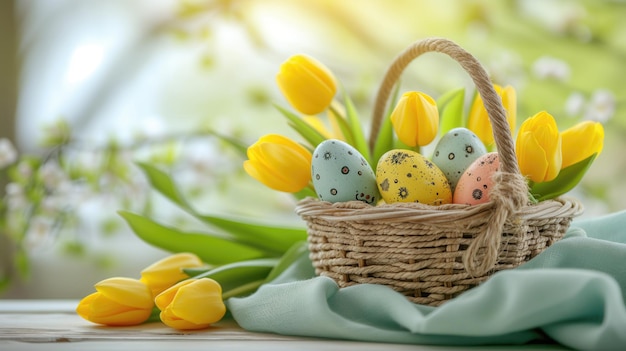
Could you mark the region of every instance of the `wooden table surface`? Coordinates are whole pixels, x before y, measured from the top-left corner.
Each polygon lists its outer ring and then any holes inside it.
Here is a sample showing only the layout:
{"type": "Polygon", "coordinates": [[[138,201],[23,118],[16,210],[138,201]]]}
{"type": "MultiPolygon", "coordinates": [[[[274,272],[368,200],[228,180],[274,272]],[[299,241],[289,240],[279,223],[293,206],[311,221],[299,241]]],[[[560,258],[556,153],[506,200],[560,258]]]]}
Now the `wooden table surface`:
{"type": "Polygon", "coordinates": [[[82,319],[74,311],[77,304],[76,300],[0,300],[0,350],[5,351],[38,350],[80,351],[101,350],[166,350],[171,351],[200,350],[310,350],[383,350],[387,351],[404,350],[424,351],[471,350],[565,350],[557,345],[534,345],[518,347],[452,347],[372,343],[296,337],[249,332],[242,329],[231,320],[221,322],[211,328],[199,331],[181,332],[170,328],[158,322],[129,327],[105,327],[96,325],[82,319]]]}

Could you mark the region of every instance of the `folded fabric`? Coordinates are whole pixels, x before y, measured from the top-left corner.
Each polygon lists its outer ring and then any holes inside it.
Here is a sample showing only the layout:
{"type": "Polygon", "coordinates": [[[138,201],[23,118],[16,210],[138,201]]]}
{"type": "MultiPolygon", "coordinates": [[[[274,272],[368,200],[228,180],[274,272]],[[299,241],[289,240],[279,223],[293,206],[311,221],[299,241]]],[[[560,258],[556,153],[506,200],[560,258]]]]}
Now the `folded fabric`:
{"type": "Polygon", "coordinates": [[[311,263],[306,254],[272,283],[263,286],[250,297],[228,299],[227,305],[240,326],[248,330],[292,335],[380,342],[444,345],[516,345],[550,339],[570,348],[582,350],[626,350],[626,211],[598,218],[575,222],[564,238],[527,263],[515,269],[499,272],[483,284],[436,308],[412,303],[400,294],[385,286],[364,284],[341,289],[329,278],[315,276],[311,263]]]}

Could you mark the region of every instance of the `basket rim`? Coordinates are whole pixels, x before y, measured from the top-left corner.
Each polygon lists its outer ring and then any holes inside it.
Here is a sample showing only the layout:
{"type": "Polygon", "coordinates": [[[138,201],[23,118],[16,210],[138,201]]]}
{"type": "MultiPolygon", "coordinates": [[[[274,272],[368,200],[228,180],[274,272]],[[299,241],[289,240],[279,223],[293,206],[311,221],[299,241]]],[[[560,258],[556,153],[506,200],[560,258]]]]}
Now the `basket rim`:
{"type": "MultiPolygon", "coordinates": [[[[385,203],[373,206],[357,200],[346,202],[331,203],[310,196],[297,202],[295,213],[303,218],[312,217],[320,218],[329,221],[378,221],[383,220],[392,221],[418,219],[422,220],[427,219],[433,223],[448,222],[453,219],[458,220],[484,215],[485,212],[493,211],[497,204],[493,201],[477,205],[455,204],[447,204],[435,206],[409,202],[405,203],[395,203],[389,204],[385,203]]],[[[564,196],[554,199],[545,200],[534,204],[529,204],[519,209],[516,213],[511,215],[509,219],[547,219],[557,217],[575,217],[581,215],[584,210],[582,203],[576,198],[564,196]]]]}

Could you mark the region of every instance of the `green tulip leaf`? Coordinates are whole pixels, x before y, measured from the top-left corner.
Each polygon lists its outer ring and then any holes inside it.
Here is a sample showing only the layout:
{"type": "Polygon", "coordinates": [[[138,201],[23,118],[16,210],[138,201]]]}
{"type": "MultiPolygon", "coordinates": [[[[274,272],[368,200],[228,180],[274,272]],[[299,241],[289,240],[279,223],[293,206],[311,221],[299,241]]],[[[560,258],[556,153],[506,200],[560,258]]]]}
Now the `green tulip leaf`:
{"type": "Polygon", "coordinates": [[[390,150],[394,149],[394,131],[392,123],[390,118],[384,118],[381,125],[377,139],[374,146],[374,157],[375,163],[371,165],[374,171],[377,165],[377,162],[383,154],[390,150]]]}
{"type": "Polygon", "coordinates": [[[182,209],[189,210],[190,206],[187,201],[183,198],[169,174],[148,163],[140,162],[135,163],[143,172],[146,176],[151,186],[157,191],[175,204],[179,205],[182,209]]]}
{"type": "MultiPolygon", "coordinates": [[[[381,123],[380,129],[375,143],[373,152],[374,154],[374,161],[377,162],[383,154],[390,150],[394,148],[394,133],[393,126],[391,121],[390,116],[397,103],[398,98],[400,89],[400,84],[398,83],[393,91],[391,101],[381,123]]],[[[372,165],[372,167],[375,171],[376,164],[372,165]]]]}
{"type": "Polygon", "coordinates": [[[465,89],[461,88],[449,92],[440,97],[437,102],[437,105],[440,112],[440,136],[446,133],[451,129],[464,126],[463,119],[463,111],[465,95],[465,89]]]}
{"type": "Polygon", "coordinates": [[[569,166],[561,170],[558,176],[553,180],[548,182],[536,183],[532,185],[530,191],[532,195],[536,200],[541,201],[555,198],[566,193],[575,187],[580,181],[597,156],[597,153],[584,160],[569,166]]]}
{"type": "Polygon", "coordinates": [[[298,116],[286,109],[278,105],[274,105],[289,121],[289,125],[307,141],[314,148],[320,143],[324,141],[325,137],[317,130],[298,116]]]}
{"type": "MultiPolygon", "coordinates": [[[[280,259],[259,259],[236,262],[220,266],[197,275],[192,278],[210,278],[220,283],[224,291],[232,290],[249,283],[261,280],[265,280],[268,275],[274,268],[280,259]]],[[[187,273],[187,270],[184,271],[188,274],[193,272],[187,273]]]]}
{"type": "Polygon", "coordinates": [[[299,200],[303,199],[307,197],[317,197],[317,195],[314,190],[311,186],[308,186],[297,192],[292,194],[295,198],[295,199],[299,200]]]}
{"type": "Polygon", "coordinates": [[[296,228],[267,225],[259,223],[254,223],[241,218],[228,218],[221,216],[217,216],[198,213],[182,196],[178,190],[173,180],[168,174],[149,164],[145,163],[138,163],[138,165],[145,173],[152,187],[167,198],[198,219],[205,223],[218,228],[224,231],[233,238],[242,243],[259,248],[266,252],[270,252],[277,256],[281,255],[295,243],[302,240],[306,240],[306,230],[302,228],[296,228]]]}
{"type": "Polygon", "coordinates": [[[362,129],[360,120],[355,106],[347,93],[344,93],[344,102],[346,110],[347,117],[347,121],[351,131],[354,140],[354,144],[352,144],[361,154],[368,162],[370,166],[375,167],[372,163],[371,153],[370,153],[368,144],[362,129]]]}
{"type": "Polygon", "coordinates": [[[228,145],[232,147],[241,155],[245,158],[247,155],[247,145],[243,143],[238,139],[231,136],[221,134],[212,130],[207,130],[207,133],[226,143],[228,145]]]}
{"type": "Polygon", "coordinates": [[[136,235],[146,242],[155,246],[174,253],[181,252],[190,252],[195,254],[204,262],[214,265],[220,265],[250,259],[265,257],[267,253],[256,248],[213,234],[186,232],[162,225],[148,218],[141,215],[126,211],[117,212],[124,218],[136,235]]]}
{"type": "Polygon", "coordinates": [[[152,310],[150,315],[147,320],[142,323],[145,324],[155,322],[159,322],[161,321],[160,316],[161,311],[158,307],[154,306],[152,310]]]}
{"type": "Polygon", "coordinates": [[[224,289],[222,295],[223,300],[226,300],[232,297],[241,297],[249,295],[253,293],[260,287],[264,284],[265,280],[260,278],[259,280],[248,282],[244,284],[236,286],[235,288],[228,290],[224,289]]]}
{"type": "Polygon", "coordinates": [[[266,278],[266,282],[269,282],[275,279],[287,269],[308,250],[308,244],[305,240],[300,242],[296,243],[288,250],[285,253],[276,264],[272,270],[266,278]]]}
{"type": "Polygon", "coordinates": [[[346,142],[351,145],[355,145],[355,141],[353,133],[346,119],[335,109],[331,105],[330,109],[330,117],[328,118],[333,118],[337,123],[344,137],[346,142]]]}

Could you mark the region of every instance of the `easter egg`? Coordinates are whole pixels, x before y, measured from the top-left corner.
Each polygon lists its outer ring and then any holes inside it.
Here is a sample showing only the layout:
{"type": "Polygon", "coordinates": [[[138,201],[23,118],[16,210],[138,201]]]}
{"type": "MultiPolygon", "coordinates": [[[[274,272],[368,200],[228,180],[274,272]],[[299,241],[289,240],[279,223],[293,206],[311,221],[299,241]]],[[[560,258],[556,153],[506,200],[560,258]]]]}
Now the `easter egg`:
{"type": "Polygon", "coordinates": [[[442,171],[432,162],[417,152],[409,150],[396,149],[389,151],[382,155],[378,162],[376,170],[376,179],[381,196],[387,203],[402,202],[417,202],[432,205],[438,205],[452,202],[452,195],[448,181],[442,171]]]}
{"type": "Polygon", "coordinates": [[[477,159],[481,156],[487,153],[485,146],[477,136],[471,131],[465,128],[454,128],[443,135],[435,147],[432,160],[442,171],[446,175],[453,193],[464,171],[477,159]]]}
{"type": "Polygon", "coordinates": [[[484,155],[475,160],[462,175],[457,184],[453,198],[453,203],[474,205],[489,202],[489,193],[493,186],[493,182],[492,178],[494,173],[498,171],[500,165],[498,152],[492,152],[484,155]]]}
{"type": "Polygon", "coordinates": [[[381,199],[377,186],[374,171],[359,151],[350,145],[340,140],[330,139],[324,141],[317,146],[313,153],[311,171],[313,184],[319,199],[331,202],[343,202],[357,200],[374,205],[381,199]]]}

